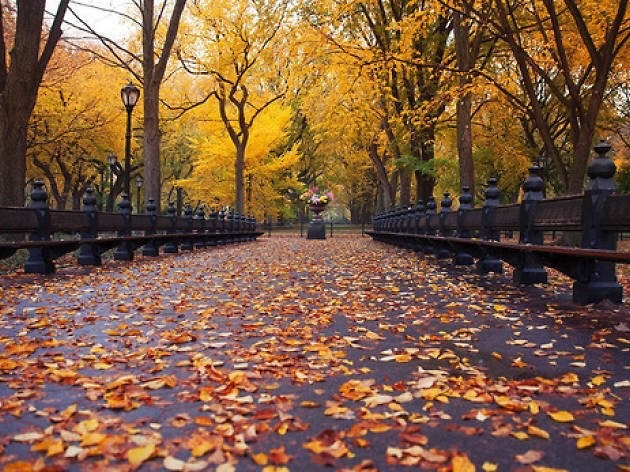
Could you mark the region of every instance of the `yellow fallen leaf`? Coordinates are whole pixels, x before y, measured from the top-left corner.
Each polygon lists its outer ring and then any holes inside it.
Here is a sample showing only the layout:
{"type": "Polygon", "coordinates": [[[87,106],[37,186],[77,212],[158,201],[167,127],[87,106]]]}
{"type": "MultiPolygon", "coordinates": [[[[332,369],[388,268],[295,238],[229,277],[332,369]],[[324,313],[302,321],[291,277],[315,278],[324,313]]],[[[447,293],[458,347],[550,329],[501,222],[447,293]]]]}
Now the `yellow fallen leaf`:
{"type": "Polygon", "coordinates": [[[498,465],[493,463],[488,462],[484,462],[484,463],[482,466],[482,470],[485,472],[496,472],[498,469],[498,465]]]}
{"type": "Polygon", "coordinates": [[[145,461],[151,457],[155,451],[155,444],[150,442],[143,446],[130,449],[127,452],[127,459],[130,464],[135,467],[139,466],[145,461]]]}
{"type": "Polygon", "coordinates": [[[606,382],[606,378],[602,375],[597,375],[591,379],[591,383],[595,386],[597,386],[601,385],[606,382]]]}
{"type": "Polygon", "coordinates": [[[546,431],[538,427],[531,425],[528,428],[527,433],[533,436],[539,437],[545,439],[549,439],[550,437],[549,433],[546,431]]]}
{"type": "Polygon", "coordinates": [[[62,440],[60,439],[53,439],[55,440],[51,440],[51,442],[48,446],[47,451],[47,456],[52,456],[63,453],[64,451],[64,444],[62,440]]]}
{"type": "Polygon", "coordinates": [[[453,472],[475,472],[476,469],[474,464],[470,460],[467,456],[456,456],[452,458],[452,464],[451,462],[453,472]]]}
{"type": "Polygon", "coordinates": [[[105,440],[107,436],[101,433],[87,433],[82,436],[80,446],[82,447],[89,446],[93,446],[98,444],[105,440]]]}
{"type": "Polygon", "coordinates": [[[575,383],[579,382],[579,377],[577,374],[573,373],[568,373],[563,375],[560,379],[561,382],[566,383],[575,383]]]}
{"type": "Polygon", "coordinates": [[[31,451],[37,452],[46,451],[47,456],[53,456],[62,453],[64,450],[64,444],[61,439],[47,438],[40,442],[35,444],[31,447],[31,451]]]}
{"type": "Polygon", "coordinates": [[[514,432],[510,433],[511,435],[517,439],[522,440],[528,439],[529,437],[530,436],[526,433],[522,431],[517,431],[519,432],[514,432]]]}
{"type": "Polygon", "coordinates": [[[596,443],[596,439],[592,436],[585,436],[577,439],[576,444],[577,449],[584,449],[594,445],[596,443]]]}
{"type": "Polygon", "coordinates": [[[60,416],[66,420],[70,418],[77,410],[77,406],[78,405],[74,404],[68,407],[62,411],[60,412],[60,416]]]}
{"type": "Polygon", "coordinates": [[[128,374],[119,377],[115,380],[107,384],[106,387],[109,391],[123,385],[131,384],[136,382],[137,381],[135,376],[130,374],[128,374]]]}
{"type": "Polygon", "coordinates": [[[267,465],[268,463],[268,458],[266,454],[262,452],[260,453],[251,455],[252,460],[258,465],[267,465]]]}
{"type": "Polygon", "coordinates": [[[99,423],[98,418],[94,417],[89,419],[81,421],[75,426],[74,431],[78,433],[83,434],[95,431],[98,427],[99,423]]]}
{"type": "Polygon", "coordinates": [[[569,412],[565,410],[560,410],[556,412],[548,412],[548,414],[554,421],[559,422],[570,422],[574,420],[574,416],[569,412]]]}

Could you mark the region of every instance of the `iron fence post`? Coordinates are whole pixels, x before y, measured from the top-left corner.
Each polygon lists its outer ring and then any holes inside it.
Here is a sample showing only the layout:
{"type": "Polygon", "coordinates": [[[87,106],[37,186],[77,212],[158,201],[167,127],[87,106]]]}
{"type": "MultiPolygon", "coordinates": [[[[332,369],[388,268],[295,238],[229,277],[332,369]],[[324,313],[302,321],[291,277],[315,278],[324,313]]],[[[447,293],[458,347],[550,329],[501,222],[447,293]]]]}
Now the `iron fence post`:
{"type": "MultiPolygon", "coordinates": [[[[582,203],[582,238],[581,247],[592,249],[616,250],[618,235],[615,231],[604,231],[601,226],[601,217],[609,196],[616,192],[616,185],[613,178],[617,168],[607,154],[611,150],[611,145],[602,140],[593,148],[597,155],[589,166],[587,171],[590,181],[585,191],[582,203]]],[[[581,276],[573,283],[573,301],[582,304],[592,303],[605,299],[609,299],[616,303],[622,303],[623,295],[623,289],[617,280],[614,263],[594,260],[583,269],[581,276]]]]}
{"type": "MultiPolygon", "coordinates": [[[[51,237],[50,232],[50,211],[48,205],[48,195],[41,180],[36,180],[33,184],[33,188],[31,194],[31,202],[30,207],[36,212],[38,227],[36,231],[30,234],[29,241],[50,241],[51,237]]],[[[28,258],[24,267],[26,273],[53,273],[55,270],[55,265],[50,253],[50,249],[44,246],[29,248],[28,253],[28,258]]]]}
{"type": "MultiPolygon", "coordinates": [[[[83,198],[84,209],[84,213],[87,219],[87,225],[80,235],[81,239],[93,239],[97,238],[97,230],[98,214],[96,205],[97,201],[93,188],[89,187],[86,192],[83,198]]],[[[102,262],[100,253],[96,245],[91,243],[82,243],[79,248],[79,253],[77,259],[78,264],[83,265],[87,265],[100,266],[102,262]]]]}

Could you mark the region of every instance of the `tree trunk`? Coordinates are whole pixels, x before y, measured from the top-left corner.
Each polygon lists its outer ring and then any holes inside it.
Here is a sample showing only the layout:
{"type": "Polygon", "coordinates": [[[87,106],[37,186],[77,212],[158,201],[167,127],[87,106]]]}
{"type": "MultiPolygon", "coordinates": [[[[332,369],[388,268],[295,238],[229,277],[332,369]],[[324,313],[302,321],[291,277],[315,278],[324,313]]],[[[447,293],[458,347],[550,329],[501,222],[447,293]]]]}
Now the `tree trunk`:
{"type": "Polygon", "coordinates": [[[61,26],[69,0],[60,1],[45,43],[42,48],[42,32],[45,0],[18,0],[14,43],[9,55],[6,54],[7,48],[5,41],[5,19],[0,10],[0,87],[0,179],[0,205],[24,206],[24,187],[26,179],[26,133],[29,119],[36,101],[37,93],[46,67],[61,34],[61,26]]]}
{"type": "Polygon", "coordinates": [[[17,97],[12,94],[0,97],[0,175],[2,179],[0,186],[0,205],[7,206],[24,206],[24,184],[26,180],[26,168],[25,164],[26,146],[26,130],[28,118],[21,118],[15,113],[10,112],[13,107],[6,106],[7,100],[15,101],[12,97],[17,97]]]}
{"type": "Polygon", "coordinates": [[[583,192],[584,188],[584,178],[588,164],[588,160],[591,152],[592,138],[593,133],[588,133],[583,128],[578,141],[574,146],[574,154],[573,165],[570,171],[567,189],[567,194],[579,194],[583,192]]]}
{"type": "Polygon", "coordinates": [[[460,186],[469,186],[472,195],[474,195],[474,165],[472,147],[472,132],[471,119],[472,99],[470,94],[467,93],[457,101],[456,111],[457,115],[457,141],[459,164],[459,168],[460,186]]]}
{"type": "MultiPolygon", "coordinates": [[[[435,139],[435,127],[431,126],[423,131],[421,148],[422,152],[422,161],[427,162],[432,161],[434,158],[435,149],[434,145],[435,139]]],[[[429,197],[433,195],[435,184],[435,178],[433,175],[425,174],[421,174],[417,180],[417,184],[419,189],[418,194],[420,200],[427,201],[429,197]]]]}
{"type": "Polygon", "coordinates": [[[161,198],[161,173],[160,150],[159,108],[159,90],[160,84],[152,82],[145,83],[144,92],[144,133],[143,142],[144,164],[144,201],[147,202],[150,198],[154,198],[158,213],[159,213],[161,198]]]}
{"type": "Polygon", "coordinates": [[[245,144],[242,144],[236,148],[235,171],[235,212],[242,214],[244,210],[244,200],[245,196],[244,189],[244,177],[245,155],[245,144]]]}
{"type": "Polygon", "coordinates": [[[410,205],[411,199],[411,171],[408,169],[400,169],[400,205],[406,207],[410,205]]]}
{"type": "Polygon", "coordinates": [[[379,157],[376,143],[374,140],[368,147],[368,154],[374,166],[378,180],[380,184],[380,188],[382,192],[382,201],[383,209],[390,209],[395,197],[395,191],[389,181],[385,167],[382,161],[379,157]]]}
{"type": "MultiPolygon", "coordinates": [[[[453,16],[456,59],[459,72],[460,97],[457,101],[456,110],[457,132],[457,141],[459,168],[460,186],[468,186],[473,196],[475,195],[474,162],[473,158],[472,135],[472,96],[470,92],[471,80],[469,73],[476,63],[480,45],[483,36],[482,31],[478,30],[475,36],[471,39],[471,27],[459,11],[454,11],[453,16]]],[[[464,3],[464,7],[467,11],[469,7],[464,3]]]]}
{"type": "Polygon", "coordinates": [[[144,164],[144,183],[145,201],[152,197],[155,201],[158,214],[161,207],[161,184],[160,141],[161,135],[159,127],[159,100],[160,88],[178,29],[182,13],[187,0],[176,0],[169,22],[164,43],[161,49],[157,63],[155,61],[155,31],[157,27],[154,23],[155,15],[154,0],[147,0],[138,4],[142,6],[143,26],[143,54],[142,58],[144,89],[144,136],[143,140],[144,164]]]}

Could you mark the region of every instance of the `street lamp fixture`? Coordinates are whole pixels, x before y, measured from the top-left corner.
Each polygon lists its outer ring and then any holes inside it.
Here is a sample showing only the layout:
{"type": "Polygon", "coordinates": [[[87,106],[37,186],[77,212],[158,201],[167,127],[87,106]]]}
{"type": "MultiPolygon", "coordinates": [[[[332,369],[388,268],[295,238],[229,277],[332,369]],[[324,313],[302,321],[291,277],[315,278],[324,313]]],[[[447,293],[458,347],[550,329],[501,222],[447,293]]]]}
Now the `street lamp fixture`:
{"type": "Polygon", "coordinates": [[[116,165],[117,161],[117,157],[114,153],[110,153],[107,158],[108,163],[110,167],[111,168],[112,168],[116,165]]]}
{"type": "Polygon", "coordinates": [[[136,187],[137,187],[136,199],[136,203],[137,213],[141,213],[140,200],[141,188],[144,182],[142,177],[138,174],[137,174],[135,178],[136,187]]]}
{"type": "Polygon", "coordinates": [[[125,141],[125,157],[124,180],[124,190],[128,197],[130,194],[130,170],[131,148],[131,118],[132,112],[140,96],[140,90],[131,82],[125,86],[121,88],[121,98],[127,112],[127,119],[125,141]]]}

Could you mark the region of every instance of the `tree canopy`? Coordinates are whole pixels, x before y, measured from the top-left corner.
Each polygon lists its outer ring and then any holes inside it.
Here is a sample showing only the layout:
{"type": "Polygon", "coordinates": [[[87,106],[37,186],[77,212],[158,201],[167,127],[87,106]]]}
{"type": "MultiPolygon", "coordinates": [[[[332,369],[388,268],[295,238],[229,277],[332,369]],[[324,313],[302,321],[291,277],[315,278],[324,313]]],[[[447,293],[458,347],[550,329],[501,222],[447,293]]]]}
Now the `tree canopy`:
{"type": "Polygon", "coordinates": [[[425,199],[439,190],[458,194],[462,185],[472,187],[479,198],[490,175],[499,177],[504,199],[511,202],[519,197],[520,184],[531,162],[544,162],[547,192],[552,195],[581,192],[593,143],[601,137],[611,139],[622,185],[628,169],[628,104],[630,17],[627,1],[478,0],[376,0],[329,2],[166,0],[147,2],[116,13],[128,21],[129,33],[125,40],[108,39],[92,30],[89,17],[72,21],[93,40],[62,37],[63,18],[69,2],[62,2],[49,24],[43,20],[44,2],[1,1],[3,66],[0,70],[1,159],[3,183],[0,204],[19,204],[29,180],[44,177],[58,207],[76,206],[81,192],[89,185],[97,186],[103,201],[118,194],[105,158],[110,151],[121,155],[124,112],[115,93],[103,87],[104,82],[125,84],[131,71],[142,85],[144,106],[133,114],[133,172],[144,170],[147,197],[159,193],[163,202],[173,196],[173,188],[182,187],[190,200],[233,207],[241,213],[294,216],[300,207],[294,197],[312,184],[333,189],[338,209],[355,220],[363,213],[425,199]],[[19,89],[16,73],[29,78],[28,87],[19,89]],[[8,120],[9,112],[24,122],[8,120]]]}

